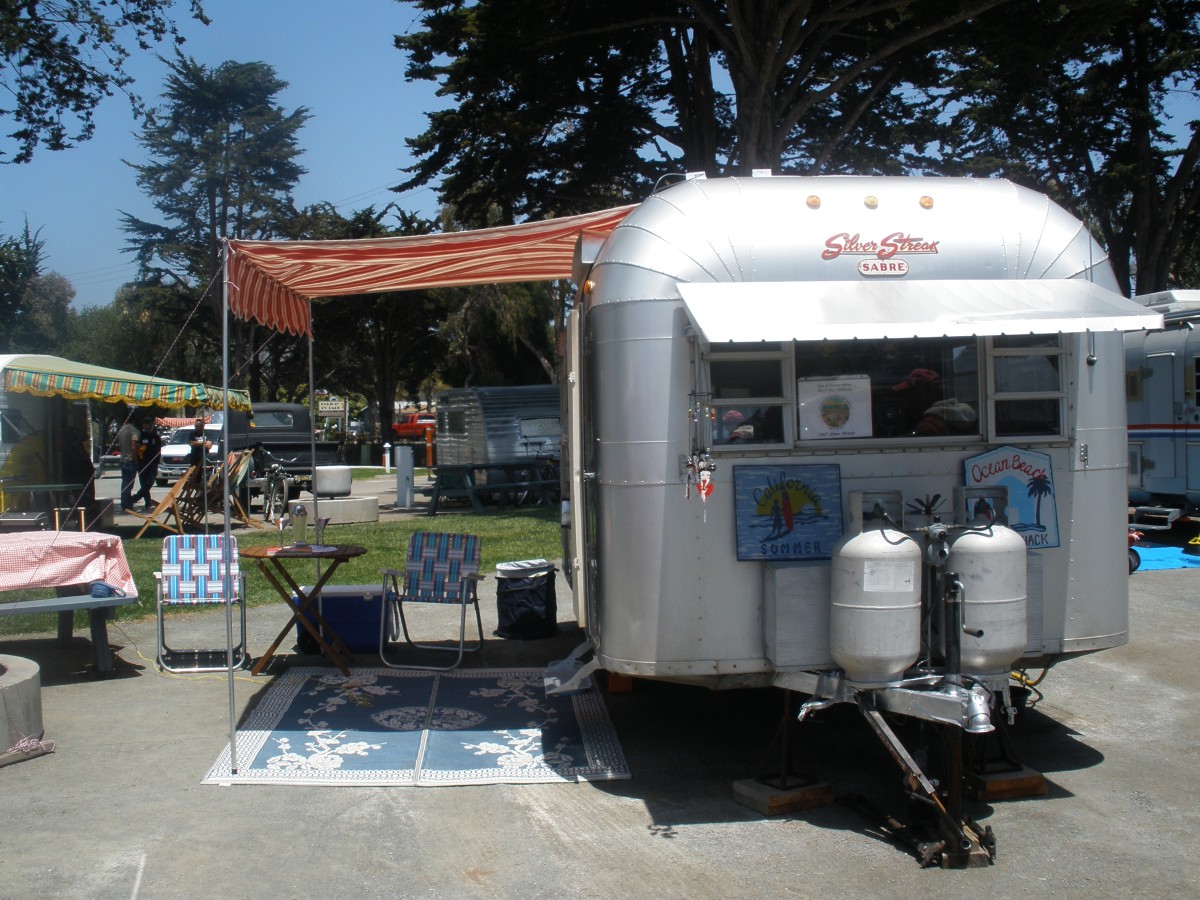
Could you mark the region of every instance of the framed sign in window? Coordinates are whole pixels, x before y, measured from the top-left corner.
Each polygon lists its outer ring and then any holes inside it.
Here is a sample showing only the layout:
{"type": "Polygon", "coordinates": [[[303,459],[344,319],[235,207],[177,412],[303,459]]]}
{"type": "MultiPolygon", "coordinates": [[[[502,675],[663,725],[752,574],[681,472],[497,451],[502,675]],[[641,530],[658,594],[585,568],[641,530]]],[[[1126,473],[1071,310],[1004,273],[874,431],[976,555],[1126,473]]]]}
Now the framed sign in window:
{"type": "Polygon", "coordinates": [[[802,441],[865,437],[872,436],[872,413],[871,380],[868,375],[847,375],[830,378],[802,378],[797,384],[800,437],[802,441]]]}
{"type": "Polygon", "coordinates": [[[834,544],[842,535],[842,506],[840,486],[840,467],[833,465],[780,465],[776,466],[735,466],[733,471],[737,545],[737,559],[742,560],[805,560],[830,558],[834,544]]]}

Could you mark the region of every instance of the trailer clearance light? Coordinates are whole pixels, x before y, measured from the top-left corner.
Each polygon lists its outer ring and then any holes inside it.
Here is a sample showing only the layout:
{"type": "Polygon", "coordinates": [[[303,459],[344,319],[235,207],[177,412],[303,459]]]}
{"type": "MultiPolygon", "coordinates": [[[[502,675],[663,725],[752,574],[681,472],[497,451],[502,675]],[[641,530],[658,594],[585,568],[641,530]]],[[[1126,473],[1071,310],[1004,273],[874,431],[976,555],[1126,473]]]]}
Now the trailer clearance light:
{"type": "Polygon", "coordinates": [[[821,205],[821,200],[819,196],[815,195],[808,195],[806,202],[807,206],[812,209],[818,209],[821,205]]]}
{"type": "Polygon", "coordinates": [[[864,198],[864,205],[869,209],[874,209],[878,208],[879,204],[878,198],[869,194],[868,196],[864,198]]]}
{"type": "Polygon", "coordinates": [[[927,210],[932,208],[934,204],[933,198],[927,195],[923,195],[919,200],[920,207],[927,210]]]}

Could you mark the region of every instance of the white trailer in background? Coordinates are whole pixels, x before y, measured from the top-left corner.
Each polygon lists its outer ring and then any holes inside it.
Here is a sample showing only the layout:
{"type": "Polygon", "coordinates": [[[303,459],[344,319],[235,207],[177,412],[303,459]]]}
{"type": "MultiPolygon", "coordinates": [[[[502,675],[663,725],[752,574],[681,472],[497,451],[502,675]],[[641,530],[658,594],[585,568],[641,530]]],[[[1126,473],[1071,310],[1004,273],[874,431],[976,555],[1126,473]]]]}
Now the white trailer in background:
{"type": "Polygon", "coordinates": [[[1200,509],[1200,406],[1196,397],[1200,375],[1200,337],[1194,329],[1200,321],[1200,291],[1171,291],[1137,296],[1133,299],[1164,317],[1164,329],[1130,333],[1125,338],[1129,460],[1129,498],[1132,511],[1130,522],[1141,529],[1168,529],[1178,520],[1193,517],[1200,509]]]}
{"type": "Polygon", "coordinates": [[[440,392],[437,398],[437,426],[436,435],[438,463],[446,465],[480,465],[559,456],[561,431],[559,390],[553,384],[452,389],[440,392]]]}
{"type": "Polygon", "coordinates": [[[1123,644],[1128,640],[1125,423],[1122,332],[1159,326],[1161,316],[1122,297],[1103,250],[1078,221],[1044,197],[1003,181],[888,177],[766,178],[685,181],[657,193],[631,212],[606,239],[580,240],[565,362],[564,555],[578,619],[589,637],[590,669],[722,688],[773,685],[808,696],[800,717],[829,703],[856,703],[936,813],[938,838],[921,846],[925,860],[965,866],[990,857],[994,842],[960,813],[960,780],[946,775],[940,790],[921,772],[883,718],[888,712],[975,734],[988,731],[1012,709],[1008,673],[1123,644]]]}

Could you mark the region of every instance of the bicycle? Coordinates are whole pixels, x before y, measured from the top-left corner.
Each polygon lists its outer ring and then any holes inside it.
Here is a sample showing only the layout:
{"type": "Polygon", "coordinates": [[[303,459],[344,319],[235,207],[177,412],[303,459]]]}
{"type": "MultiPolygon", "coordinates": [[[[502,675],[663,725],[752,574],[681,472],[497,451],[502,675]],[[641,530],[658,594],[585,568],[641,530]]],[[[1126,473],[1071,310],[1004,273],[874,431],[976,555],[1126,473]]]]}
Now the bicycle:
{"type": "Polygon", "coordinates": [[[557,503],[561,496],[561,475],[559,458],[547,451],[541,446],[536,449],[533,464],[527,472],[526,476],[530,481],[549,482],[554,486],[544,489],[525,489],[517,491],[514,497],[514,505],[519,506],[529,503],[536,505],[548,499],[551,503],[557,503]]]}
{"type": "Polygon", "coordinates": [[[263,513],[264,521],[269,522],[276,521],[286,513],[288,497],[288,485],[285,471],[280,463],[271,463],[267,468],[264,478],[263,493],[263,513]]]}

